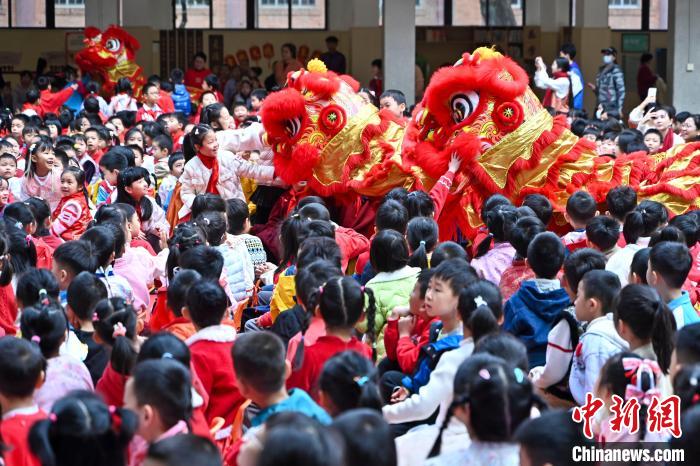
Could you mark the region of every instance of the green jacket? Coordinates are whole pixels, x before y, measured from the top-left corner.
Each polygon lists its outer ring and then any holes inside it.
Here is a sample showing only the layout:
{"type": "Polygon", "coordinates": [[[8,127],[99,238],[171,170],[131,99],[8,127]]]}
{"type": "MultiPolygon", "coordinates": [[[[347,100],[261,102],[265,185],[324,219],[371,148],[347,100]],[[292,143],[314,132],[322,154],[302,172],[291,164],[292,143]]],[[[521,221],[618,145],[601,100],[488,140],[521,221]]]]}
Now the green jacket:
{"type": "MultiPolygon", "coordinates": [[[[409,302],[409,298],[421,269],[408,266],[403,268],[392,272],[380,272],[373,278],[367,282],[366,287],[371,288],[375,296],[376,306],[376,311],[374,323],[377,337],[377,361],[385,356],[384,337],[384,331],[388,315],[396,306],[407,306],[409,302]]],[[[357,325],[357,329],[361,332],[366,332],[367,326],[367,320],[365,319],[357,325]]]]}

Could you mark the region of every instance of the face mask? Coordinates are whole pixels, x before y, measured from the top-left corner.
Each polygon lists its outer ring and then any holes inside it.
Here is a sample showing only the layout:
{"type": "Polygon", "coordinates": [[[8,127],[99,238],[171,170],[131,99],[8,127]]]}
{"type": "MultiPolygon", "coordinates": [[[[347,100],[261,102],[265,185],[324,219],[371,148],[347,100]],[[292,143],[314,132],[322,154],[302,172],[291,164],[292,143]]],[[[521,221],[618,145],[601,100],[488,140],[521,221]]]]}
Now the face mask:
{"type": "Polygon", "coordinates": [[[614,57],[611,55],[603,55],[602,59],[604,64],[609,64],[613,62],[614,61],[614,57]]]}

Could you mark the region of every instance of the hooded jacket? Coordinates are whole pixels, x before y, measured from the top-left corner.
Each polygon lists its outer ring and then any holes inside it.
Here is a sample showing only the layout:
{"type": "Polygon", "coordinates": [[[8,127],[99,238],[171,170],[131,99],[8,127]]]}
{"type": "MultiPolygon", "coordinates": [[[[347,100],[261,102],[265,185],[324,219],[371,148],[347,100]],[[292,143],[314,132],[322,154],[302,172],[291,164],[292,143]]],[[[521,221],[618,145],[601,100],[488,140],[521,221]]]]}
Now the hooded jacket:
{"type": "Polygon", "coordinates": [[[569,387],[572,395],[577,404],[582,405],[586,402],[586,392],[593,392],[602,367],[610,357],[628,348],[627,342],[620,337],[615,328],[612,312],[591,321],[588,325],[585,332],[581,337],[574,353],[569,382],[569,387]]]}
{"type": "Polygon", "coordinates": [[[191,97],[184,84],[175,84],[171,97],[174,103],[175,111],[181,112],[188,116],[191,114],[191,97]]]}
{"type": "Polygon", "coordinates": [[[570,305],[569,298],[563,287],[547,291],[542,291],[535,280],[527,280],[522,283],[520,288],[506,303],[504,311],[504,320],[503,329],[511,333],[524,343],[528,351],[529,367],[544,366],[548,334],[554,322],[564,308],[570,305]]]}

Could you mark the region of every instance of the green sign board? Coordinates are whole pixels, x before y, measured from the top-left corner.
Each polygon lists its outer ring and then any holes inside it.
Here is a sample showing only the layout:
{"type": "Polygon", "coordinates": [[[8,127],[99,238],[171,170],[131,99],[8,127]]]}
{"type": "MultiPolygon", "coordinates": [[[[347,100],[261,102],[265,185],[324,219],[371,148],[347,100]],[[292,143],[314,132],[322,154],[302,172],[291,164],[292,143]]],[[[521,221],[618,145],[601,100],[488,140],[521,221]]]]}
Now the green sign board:
{"type": "Polygon", "coordinates": [[[622,53],[644,53],[649,51],[649,35],[645,33],[622,33],[622,53]]]}

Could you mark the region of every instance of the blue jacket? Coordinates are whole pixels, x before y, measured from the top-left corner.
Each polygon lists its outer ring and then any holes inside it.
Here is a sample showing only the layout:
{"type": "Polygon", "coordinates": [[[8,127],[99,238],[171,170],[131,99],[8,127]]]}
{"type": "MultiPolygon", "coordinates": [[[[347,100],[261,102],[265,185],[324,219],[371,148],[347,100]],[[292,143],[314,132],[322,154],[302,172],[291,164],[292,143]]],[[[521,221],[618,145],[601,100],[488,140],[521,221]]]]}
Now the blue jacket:
{"type": "Polygon", "coordinates": [[[175,110],[183,113],[188,116],[191,114],[191,97],[184,84],[175,84],[174,89],[171,96],[173,101],[175,110]]]}
{"type": "Polygon", "coordinates": [[[298,412],[314,419],[324,425],[328,425],[332,422],[330,416],[303,390],[294,388],[289,391],[289,397],[281,402],[261,410],[251,421],[251,426],[255,427],[261,425],[274,414],[282,412],[298,412]]]}
{"type": "Polygon", "coordinates": [[[582,83],[584,84],[582,89],[577,94],[573,96],[573,108],[577,110],[583,109],[584,103],[584,96],[585,82],[581,71],[577,63],[572,61],[571,64],[571,71],[577,75],[578,75],[582,83]]]}
{"type": "Polygon", "coordinates": [[[563,288],[545,292],[540,291],[534,280],[527,280],[522,283],[520,288],[506,303],[504,311],[504,320],[503,329],[509,332],[521,340],[527,348],[530,367],[542,366],[545,362],[545,358],[548,334],[558,316],[570,303],[569,297],[563,288]]]}

